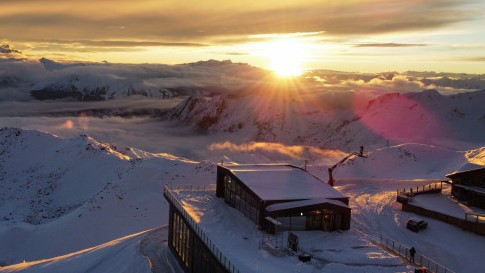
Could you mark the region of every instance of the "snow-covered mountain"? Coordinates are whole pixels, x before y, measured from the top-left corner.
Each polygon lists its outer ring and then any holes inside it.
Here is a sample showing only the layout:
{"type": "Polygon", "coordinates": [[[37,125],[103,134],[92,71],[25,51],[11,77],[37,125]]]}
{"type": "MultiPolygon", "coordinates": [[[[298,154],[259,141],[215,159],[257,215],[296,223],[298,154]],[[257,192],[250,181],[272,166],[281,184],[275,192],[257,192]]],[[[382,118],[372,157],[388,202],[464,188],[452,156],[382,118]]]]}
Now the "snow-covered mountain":
{"type": "Polygon", "coordinates": [[[201,183],[210,183],[215,169],[211,164],[198,163],[166,154],[152,154],[128,147],[119,147],[99,142],[87,136],[81,136],[71,139],[61,139],[52,135],[36,131],[28,131],[16,129],[1,129],[0,135],[0,261],[4,264],[9,264],[58,256],[98,245],[125,236],[167,224],[167,206],[162,195],[162,184],[188,182],[194,174],[201,183]]]}
{"type": "Polygon", "coordinates": [[[394,146],[381,148],[373,150],[367,153],[367,158],[358,158],[349,161],[336,170],[336,176],[341,178],[354,177],[360,177],[384,179],[427,179],[446,180],[445,175],[457,170],[469,161],[478,160],[478,154],[467,158],[466,152],[453,150],[424,144],[409,143],[394,146]]]}
{"type": "Polygon", "coordinates": [[[211,60],[173,66],[161,65],[135,65],[79,63],[60,63],[43,58],[40,61],[44,69],[43,76],[32,83],[30,94],[37,100],[47,100],[67,98],[71,98],[82,101],[96,101],[138,95],[154,98],[170,98],[177,95],[195,94],[228,93],[231,89],[238,88],[246,81],[250,82],[256,78],[264,75],[263,70],[243,64],[235,64],[230,61],[220,61],[211,60]]]}
{"type": "Polygon", "coordinates": [[[71,98],[82,101],[96,101],[136,95],[139,95],[156,98],[170,98],[175,94],[167,89],[149,86],[137,79],[130,79],[118,78],[114,76],[84,75],[75,75],[66,76],[49,83],[41,83],[32,87],[31,95],[35,98],[40,100],[53,99],[71,98]]]}
{"type": "Polygon", "coordinates": [[[360,146],[379,147],[405,143],[419,143],[458,148],[474,148],[465,143],[485,143],[482,137],[485,133],[485,111],[483,107],[485,100],[485,90],[444,96],[435,90],[426,90],[421,92],[404,94],[398,93],[382,95],[365,105],[357,94],[349,98],[348,108],[327,107],[322,97],[305,94],[256,94],[241,96],[190,97],[166,114],[166,118],[212,133],[237,133],[237,137],[259,141],[271,141],[289,144],[304,144],[327,148],[350,150],[360,146]]]}
{"type": "MultiPolygon", "coordinates": [[[[266,89],[276,81],[274,75],[269,71],[241,63],[234,63],[229,60],[221,61],[211,60],[177,65],[149,64],[130,65],[124,64],[77,62],[59,62],[43,58],[37,61],[18,56],[11,58],[0,58],[0,88],[6,87],[26,95],[32,95],[32,98],[44,100],[48,99],[71,98],[78,100],[102,100],[137,95],[159,98],[166,98],[176,95],[216,94],[223,95],[236,95],[253,91],[253,89],[266,89]]],[[[420,90],[434,88],[446,95],[485,89],[484,75],[423,72],[404,72],[358,73],[322,70],[308,71],[294,84],[293,89],[310,90],[315,92],[340,91],[363,91],[372,96],[395,92],[416,92],[420,90]]],[[[21,55],[21,53],[4,44],[0,54],[21,55]]],[[[3,94],[2,99],[9,99],[8,95],[3,94]]],[[[17,99],[18,95],[10,98],[17,99]]]]}

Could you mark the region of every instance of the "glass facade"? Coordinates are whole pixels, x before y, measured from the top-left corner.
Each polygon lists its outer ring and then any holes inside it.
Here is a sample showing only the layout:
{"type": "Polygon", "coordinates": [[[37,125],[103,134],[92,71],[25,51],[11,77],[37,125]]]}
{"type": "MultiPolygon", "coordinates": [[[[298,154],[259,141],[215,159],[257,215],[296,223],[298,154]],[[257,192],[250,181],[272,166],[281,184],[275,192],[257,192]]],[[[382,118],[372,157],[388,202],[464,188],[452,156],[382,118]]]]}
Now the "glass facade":
{"type": "MultiPolygon", "coordinates": [[[[171,213],[171,217],[169,225],[170,229],[169,238],[170,249],[178,259],[181,266],[185,269],[184,272],[195,273],[228,273],[233,271],[226,270],[222,264],[217,259],[206,244],[201,239],[197,234],[188,224],[180,213],[172,204],[170,208],[171,213]]],[[[223,261],[227,261],[225,257],[223,261]]]]}
{"type": "Polygon", "coordinates": [[[321,210],[316,210],[293,215],[279,216],[281,217],[275,217],[275,219],[282,224],[276,227],[276,231],[296,230],[294,231],[303,230],[314,230],[333,231],[342,229],[346,229],[343,222],[343,215],[332,210],[328,209],[323,209],[321,210]]]}
{"type": "Polygon", "coordinates": [[[247,217],[257,224],[259,224],[259,213],[260,215],[259,206],[259,200],[238,183],[235,182],[231,176],[225,174],[224,179],[224,198],[225,202],[229,204],[238,210],[242,213],[247,217]]]}
{"type": "Polygon", "coordinates": [[[174,249],[177,253],[181,259],[185,266],[189,267],[190,260],[189,256],[190,250],[190,241],[191,233],[187,225],[183,220],[181,216],[177,213],[173,212],[172,215],[173,222],[172,229],[172,245],[174,249]]]}

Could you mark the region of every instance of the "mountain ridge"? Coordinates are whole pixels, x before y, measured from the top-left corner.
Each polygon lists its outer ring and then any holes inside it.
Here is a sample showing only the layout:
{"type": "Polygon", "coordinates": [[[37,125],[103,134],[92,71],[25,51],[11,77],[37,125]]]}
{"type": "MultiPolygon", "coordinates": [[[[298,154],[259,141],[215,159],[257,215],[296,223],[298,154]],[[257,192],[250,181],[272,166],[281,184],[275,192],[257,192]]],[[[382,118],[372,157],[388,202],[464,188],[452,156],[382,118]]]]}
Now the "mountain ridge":
{"type": "MultiPolygon", "coordinates": [[[[452,147],[454,142],[460,143],[473,142],[484,143],[479,136],[485,134],[485,111],[481,108],[485,103],[485,90],[444,96],[435,90],[425,90],[421,92],[404,94],[398,93],[385,94],[369,101],[367,105],[355,105],[348,109],[330,109],[320,106],[317,100],[297,93],[278,96],[258,95],[250,95],[239,97],[221,95],[209,98],[202,96],[189,97],[164,115],[165,119],[213,134],[238,132],[238,138],[251,139],[257,141],[273,141],[288,144],[310,144],[325,148],[334,148],[348,150],[362,145],[376,147],[411,142],[452,147]],[[466,128],[475,128],[471,132],[466,128]]],[[[350,100],[358,101],[358,97],[356,93],[350,100]]]]}

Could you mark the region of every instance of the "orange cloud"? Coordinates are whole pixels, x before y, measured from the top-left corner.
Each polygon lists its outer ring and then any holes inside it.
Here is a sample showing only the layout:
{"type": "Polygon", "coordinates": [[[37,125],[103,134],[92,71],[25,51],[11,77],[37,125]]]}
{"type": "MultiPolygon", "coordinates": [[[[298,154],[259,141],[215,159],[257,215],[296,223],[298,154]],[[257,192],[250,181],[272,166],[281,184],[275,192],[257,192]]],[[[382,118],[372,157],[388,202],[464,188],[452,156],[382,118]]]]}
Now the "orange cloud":
{"type": "Polygon", "coordinates": [[[84,130],[88,130],[89,126],[89,117],[84,113],[80,113],[78,120],[80,127],[84,130]]]}
{"type": "Polygon", "coordinates": [[[339,150],[325,149],[310,146],[286,145],[281,143],[263,142],[252,142],[240,144],[235,144],[229,141],[224,142],[216,143],[211,144],[208,148],[212,151],[221,150],[227,150],[233,152],[266,153],[276,153],[297,160],[301,160],[306,159],[310,160],[321,159],[331,162],[341,158],[347,154],[339,150]]]}
{"type": "Polygon", "coordinates": [[[74,125],[73,121],[69,119],[70,120],[67,120],[59,126],[60,128],[67,129],[71,129],[75,126],[74,125]]]}

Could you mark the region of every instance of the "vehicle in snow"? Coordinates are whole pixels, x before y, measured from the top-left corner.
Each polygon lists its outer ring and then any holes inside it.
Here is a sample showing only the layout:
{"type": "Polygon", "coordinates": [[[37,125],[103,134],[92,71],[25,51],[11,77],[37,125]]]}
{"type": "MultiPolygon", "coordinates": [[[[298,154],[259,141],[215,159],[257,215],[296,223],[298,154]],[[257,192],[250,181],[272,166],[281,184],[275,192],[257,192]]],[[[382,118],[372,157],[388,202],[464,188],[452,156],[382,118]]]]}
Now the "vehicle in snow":
{"type": "Polygon", "coordinates": [[[417,232],[418,232],[427,228],[428,226],[428,222],[425,221],[418,218],[410,218],[407,223],[406,226],[406,228],[412,231],[417,232]]]}

